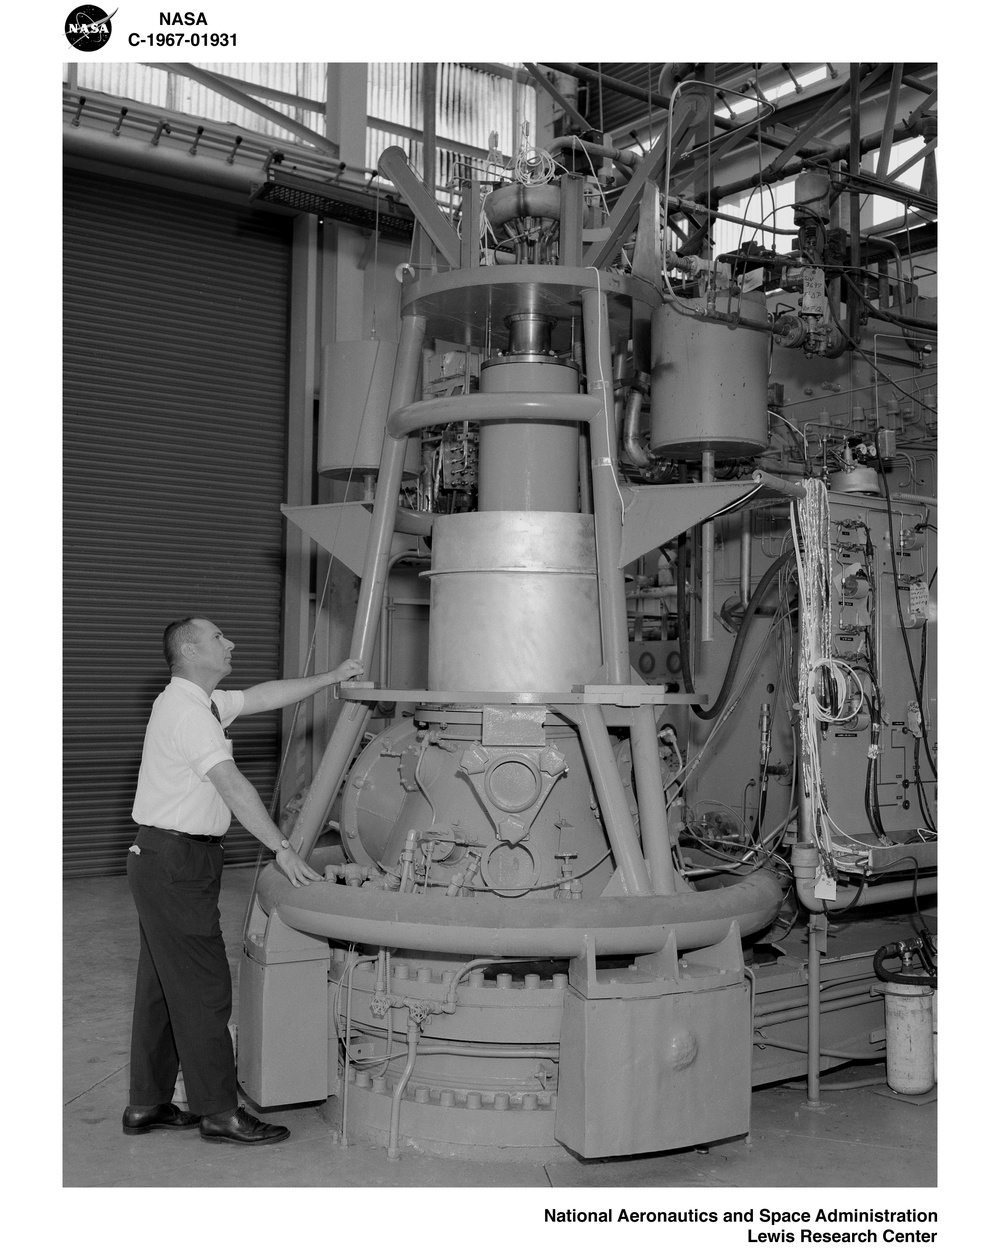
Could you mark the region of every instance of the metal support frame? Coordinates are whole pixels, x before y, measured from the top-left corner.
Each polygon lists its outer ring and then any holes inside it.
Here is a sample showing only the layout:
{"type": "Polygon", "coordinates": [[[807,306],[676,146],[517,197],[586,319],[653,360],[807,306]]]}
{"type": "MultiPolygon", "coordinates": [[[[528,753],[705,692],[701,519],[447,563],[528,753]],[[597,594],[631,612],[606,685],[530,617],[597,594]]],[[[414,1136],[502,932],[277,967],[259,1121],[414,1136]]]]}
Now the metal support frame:
{"type": "Polygon", "coordinates": [[[539,86],[550,96],[572,124],[584,131],[588,131],[592,128],[585,117],[565,99],[555,86],[546,78],[537,65],[530,63],[524,63],[525,68],[535,83],[539,86]]]}
{"type": "Polygon", "coordinates": [[[187,77],[231,100],[252,112],[279,125],[330,156],[339,159],[340,153],[338,146],[326,137],[279,111],[271,108],[247,93],[233,86],[226,79],[189,63],[149,63],[153,68],[187,77]]]}
{"type": "Polygon", "coordinates": [[[461,264],[461,239],[439,207],[434,197],[417,177],[411,168],[404,149],[394,146],[385,150],[379,158],[379,172],[393,183],[412,211],[417,222],[430,238],[449,266],[459,268],[461,264]]]}
{"type": "MultiPolygon", "coordinates": [[[[405,440],[385,438],[366,561],[366,572],[361,585],[350,654],[361,660],[367,672],[371,667],[385,586],[396,512],[406,452],[405,440]]],[[[343,708],[303,804],[290,838],[299,854],[306,858],[315,845],[347,767],[359,743],[371,713],[369,705],[348,700],[343,708]]],[[[426,323],[424,317],[404,317],[390,399],[390,411],[403,406],[413,396],[422,360],[422,347],[426,323]]]]}

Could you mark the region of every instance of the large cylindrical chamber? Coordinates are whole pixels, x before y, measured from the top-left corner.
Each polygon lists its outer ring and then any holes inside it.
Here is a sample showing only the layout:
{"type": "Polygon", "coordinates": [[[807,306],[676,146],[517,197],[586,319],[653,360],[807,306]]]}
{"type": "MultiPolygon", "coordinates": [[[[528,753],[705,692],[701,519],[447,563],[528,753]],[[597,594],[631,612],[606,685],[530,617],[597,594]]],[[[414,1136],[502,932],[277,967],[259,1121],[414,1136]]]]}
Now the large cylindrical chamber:
{"type": "MultiPolygon", "coordinates": [[[[761,451],[767,444],[767,375],[768,335],[745,327],[730,328],[724,321],[709,321],[662,304],[652,314],[650,447],[656,453],[674,458],[695,457],[708,450],[723,458],[751,455],[761,451]]],[[[742,317],[766,326],[767,314],[765,298],[759,291],[743,294],[738,306],[742,317]]]]}
{"type": "Polygon", "coordinates": [[[591,679],[602,662],[593,516],[575,513],[517,511],[458,514],[436,518],[430,579],[429,687],[438,690],[531,691],[568,690],[591,679]]]}
{"type": "MultiPolygon", "coordinates": [[[[397,343],[372,339],[329,343],[323,348],[318,437],[317,470],[321,475],[338,479],[352,478],[357,481],[364,475],[378,472],[396,360],[397,343]]],[[[415,437],[409,440],[404,475],[414,477],[420,472],[420,440],[415,437]]]]}
{"type": "MultiPolygon", "coordinates": [[[[514,419],[505,421],[485,421],[480,424],[478,510],[483,511],[521,511],[578,512],[578,484],[579,425],[575,423],[537,423],[514,419]]],[[[480,390],[484,393],[530,392],[552,394],[575,394],[580,387],[576,368],[551,362],[543,357],[529,357],[495,359],[484,364],[480,373],[480,390]]]]}

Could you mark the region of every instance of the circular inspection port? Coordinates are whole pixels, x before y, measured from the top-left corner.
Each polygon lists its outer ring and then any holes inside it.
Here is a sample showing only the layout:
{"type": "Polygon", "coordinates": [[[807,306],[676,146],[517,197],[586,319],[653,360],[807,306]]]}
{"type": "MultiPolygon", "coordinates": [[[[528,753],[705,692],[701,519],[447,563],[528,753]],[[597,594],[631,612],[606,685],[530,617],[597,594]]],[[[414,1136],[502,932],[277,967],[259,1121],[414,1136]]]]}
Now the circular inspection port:
{"type": "Polygon", "coordinates": [[[486,771],[483,783],[487,798],[501,810],[510,813],[518,813],[527,809],[537,800],[542,788],[541,775],[536,765],[524,756],[504,756],[493,761],[486,771]]]}
{"type": "Polygon", "coordinates": [[[531,888],[538,883],[539,868],[529,848],[522,844],[515,845],[499,844],[481,863],[480,873],[487,886],[500,893],[511,892],[515,894],[531,888]]]}

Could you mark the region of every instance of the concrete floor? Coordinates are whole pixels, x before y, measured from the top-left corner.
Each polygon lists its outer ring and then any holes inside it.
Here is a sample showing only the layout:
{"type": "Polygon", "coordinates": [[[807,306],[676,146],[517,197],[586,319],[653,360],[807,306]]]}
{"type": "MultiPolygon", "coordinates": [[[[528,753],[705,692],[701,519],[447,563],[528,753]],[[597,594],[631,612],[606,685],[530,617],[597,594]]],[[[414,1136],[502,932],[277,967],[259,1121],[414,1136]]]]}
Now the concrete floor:
{"type": "MultiPolygon", "coordinates": [[[[935,1185],[936,1103],[914,1104],[879,1095],[878,1087],[827,1094],[823,1111],[807,1110],[802,1092],[780,1086],[754,1091],[749,1138],[712,1147],[706,1154],[691,1150],[605,1161],[582,1161],[570,1155],[549,1164],[447,1160],[410,1153],[391,1163],[382,1147],[337,1145],[337,1100],[264,1115],[293,1129],[288,1142],[258,1151],[203,1143],[195,1132],[124,1137],[119,1123],[128,1094],[128,1053],[133,979],[138,949],[137,924],[125,877],[69,881],[64,887],[64,1187],[72,1188],[193,1187],[289,1187],[614,1188],[926,1187],[935,1185]]],[[[235,982],[252,869],[231,869],[225,875],[220,910],[235,982]]],[[[830,1081],[872,1075],[873,1068],[841,1069],[830,1081]]]]}

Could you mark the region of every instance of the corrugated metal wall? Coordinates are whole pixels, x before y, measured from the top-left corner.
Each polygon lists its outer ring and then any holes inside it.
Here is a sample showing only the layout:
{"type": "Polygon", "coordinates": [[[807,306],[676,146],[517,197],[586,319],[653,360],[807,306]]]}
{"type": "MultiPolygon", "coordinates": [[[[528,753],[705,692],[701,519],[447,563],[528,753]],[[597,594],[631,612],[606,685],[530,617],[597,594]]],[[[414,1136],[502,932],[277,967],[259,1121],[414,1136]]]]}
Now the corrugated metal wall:
{"type": "MultiPolygon", "coordinates": [[[[216,621],[237,644],[232,688],[280,676],[282,527],[286,434],[287,334],[291,219],[68,170],[65,180],[64,328],[64,868],[69,877],[121,873],[134,829],[129,816],[150,702],[168,678],[159,643],[166,622],[185,615],[204,615],[216,621]]],[[[232,732],[237,762],[268,802],[275,777],[280,746],[277,713],[235,722],[232,732]]],[[[250,862],[257,855],[258,842],[235,826],[227,842],[227,862],[250,862]]]]}
{"type": "MultiPolygon", "coordinates": [[[[438,64],[436,124],[438,143],[436,182],[443,189],[453,176],[455,165],[468,161],[461,148],[450,148],[448,141],[487,152],[490,132],[498,131],[500,150],[509,155],[513,146],[512,82],[508,76],[451,61],[438,64]]],[[[199,118],[224,122],[278,139],[294,147],[302,142],[279,124],[186,77],[146,64],[86,61],[73,66],[77,89],[144,102],[199,118]]],[[[421,137],[378,126],[378,121],[419,132],[423,132],[422,63],[369,63],[368,68],[367,111],[374,123],[368,127],[365,166],[375,170],[382,150],[391,145],[402,145],[415,169],[424,170],[421,137]]],[[[295,105],[281,99],[265,98],[267,105],[323,134],[327,130],[324,108],[309,108],[308,101],[319,106],[327,97],[327,63],[199,63],[200,68],[215,74],[301,98],[306,105],[295,105]]],[[[531,85],[518,84],[518,119],[529,124],[529,142],[536,143],[536,91],[531,85]]]]}

